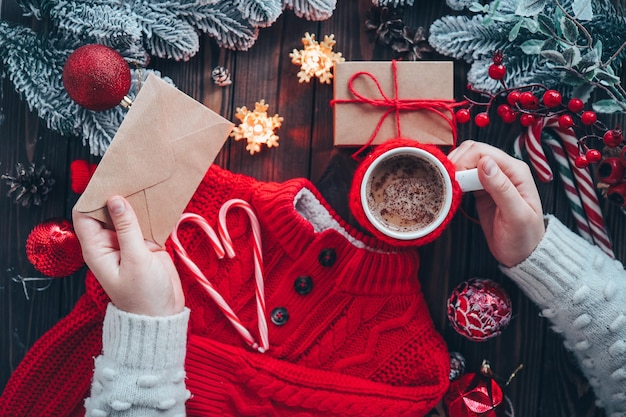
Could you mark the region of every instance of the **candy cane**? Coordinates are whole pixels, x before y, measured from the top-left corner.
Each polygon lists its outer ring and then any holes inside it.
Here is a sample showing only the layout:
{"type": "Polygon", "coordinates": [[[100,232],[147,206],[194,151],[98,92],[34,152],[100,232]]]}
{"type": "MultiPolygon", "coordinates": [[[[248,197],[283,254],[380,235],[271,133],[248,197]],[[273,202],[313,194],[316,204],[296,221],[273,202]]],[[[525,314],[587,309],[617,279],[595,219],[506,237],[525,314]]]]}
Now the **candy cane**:
{"type": "Polygon", "coordinates": [[[234,201],[241,207],[241,200],[229,200],[220,211],[220,221],[218,226],[223,241],[223,245],[213,229],[204,218],[196,214],[190,213],[183,214],[177,223],[171,235],[174,249],[184,263],[196,277],[198,281],[207,292],[234,327],[237,332],[241,335],[248,345],[262,353],[266,352],[269,348],[268,328],[265,316],[265,308],[262,272],[259,263],[261,258],[257,254],[257,249],[260,256],[260,246],[256,242],[260,242],[260,227],[257,219],[249,206],[245,208],[250,217],[255,238],[255,274],[257,303],[257,310],[261,343],[258,343],[226,301],[199,268],[191,259],[178,238],[178,229],[185,222],[190,222],[200,226],[209,239],[217,255],[221,259],[226,253],[231,258],[235,256],[232,246],[232,241],[225,228],[225,213],[234,201]]]}
{"type": "Polygon", "coordinates": [[[231,199],[222,206],[219,213],[218,231],[224,245],[227,254],[231,258],[235,256],[232,242],[226,228],[226,214],[231,207],[235,207],[242,208],[247,213],[250,220],[253,233],[254,243],[253,249],[254,259],[255,281],[255,292],[257,305],[258,327],[261,340],[261,347],[266,350],[269,346],[268,335],[268,328],[266,318],[266,308],[264,296],[264,285],[262,265],[262,249],[260,229],[260,225],[256,216],[249,203],[240,199],[231,199]]]}
{"type": "Polygon", "coordinates": [[[566,193],[579,233],[588,240],[596,244],[609,255],[614,257],[609,237],[605,227],[602,213],[590,174],[588,169],[571,169],[578,154],[578,140],[572,128],[563,129],[558,125],[558,117],[548,117],[540,120],[534,125],[518,136],[514,144],[516,154],[521,157],[522,148],[526,148],[531,165],[535,170],[539,179],[545,182],[552,181],[553,175],[541,144],[542,137],[549,137],[543,134],[544,127],[551,128],[554,132],[563,142],[563,146],[557,141],[553,139],[549,144],[559,165],[559,173],[564,182],[566,193]]]}
{"type": "Polygon", "coordinates": [[[551,148],[556,162],[558,166],[558,171],[563,182],[566,194],[570,203],[570,208],[575,220],[579,233],[588,241],[593,242],[593,238],[591,232],[579,194],[567,157],[560,143],[551,136],[546,134],[543,139],[546,144],[551,148]]]}
{"type": "MultiPolygon", "coordinates": [[[[602,212],[592,178],[588,168],[577,168],[573,170],[583,209],[586,215],[593,239],[593,242],[611,257],[615,257],[612,248],[611,242],[606,229],[602,212]]],[[[572,128],[563,128],[559,126],[557,117],[549,117],[545,126],[552,129],[556,132],[562,141],[569,161],[569,166],[575,166],[574,162],[579,153],[578,140],[572,128]]]]}

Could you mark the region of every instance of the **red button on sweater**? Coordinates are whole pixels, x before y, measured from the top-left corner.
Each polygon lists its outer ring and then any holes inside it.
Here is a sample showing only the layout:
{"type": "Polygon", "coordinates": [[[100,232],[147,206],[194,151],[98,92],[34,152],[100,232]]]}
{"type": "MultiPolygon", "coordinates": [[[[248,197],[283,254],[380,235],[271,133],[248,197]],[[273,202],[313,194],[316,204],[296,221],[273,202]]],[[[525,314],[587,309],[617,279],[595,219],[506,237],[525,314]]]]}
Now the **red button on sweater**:
{"type": "MultiPolygon", "coordinates": [[[[187,385],[194,396],[186,403],[189,416],[292,416],[421,416],[430,410],[443,395],[448,385],[449,357],[441,336],[435,331],[417,280],[419,257],[414,249],[398,251],[377,240],[364,236],[342,221],[307,180],[296,179],[281,183],[263,183],[212,166],[186,210],[200,214],[215,226],[220,205],[233,197],[251,202],[261,222],[267,314],[277,307],[285,308],[290,319],[281,326],[273,325],[268,317],[270,350],[263,354],[251,350],[181,262],[174,256],[183,284],[191,314],[186,369],[188,376],[187,385]],[[294,290],[294,281],[301,276],[311,277],[313,289],[305,296],[294,290]],[[319,253],[325,249],[333,249],[337,259],[329,267],[319,263],[319,253]]],[[[4,416],[70,416],[83,414],[82,400],[87,395],[93,367],[92,358],[100,353],[101,324],[107,299],[93,278],[89,276],[87,293],[70,314],[36,343],[13,375],[0,400],[4,416]]],[[[218,260],[205,236],[194,225],[183,225],[177,234],[188,254],[211,280],[248,329],[257,337],[251,229],[246,213],[234,208],[228,215],[228,229],[235,246],[236,258],[218,260]]]]}

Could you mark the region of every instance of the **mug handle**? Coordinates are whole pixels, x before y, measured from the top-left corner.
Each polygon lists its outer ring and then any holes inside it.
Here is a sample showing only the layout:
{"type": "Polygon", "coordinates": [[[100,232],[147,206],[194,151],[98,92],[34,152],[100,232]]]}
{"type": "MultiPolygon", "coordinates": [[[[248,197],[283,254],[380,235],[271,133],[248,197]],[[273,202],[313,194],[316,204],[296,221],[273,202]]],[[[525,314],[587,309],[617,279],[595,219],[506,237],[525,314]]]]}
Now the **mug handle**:
{"type": "Polygon", "coordinates": [[[455,177],[462,191],[465,192],[480,190],[484,189],[483,185],[479,181],[477,168],[467,170],[455,172],[455,177]]]}

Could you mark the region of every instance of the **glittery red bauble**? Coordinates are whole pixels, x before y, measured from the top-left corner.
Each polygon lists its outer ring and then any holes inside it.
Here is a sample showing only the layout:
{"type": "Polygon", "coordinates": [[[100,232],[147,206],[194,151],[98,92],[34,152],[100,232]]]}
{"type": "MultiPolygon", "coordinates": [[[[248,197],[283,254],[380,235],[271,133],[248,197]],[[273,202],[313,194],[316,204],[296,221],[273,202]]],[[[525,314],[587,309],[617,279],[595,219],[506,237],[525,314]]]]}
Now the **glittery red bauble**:
{"type": "Polygon", "coordinates": [[[447,307],[448,317],[452,326],[457,332],[473,341],[484,341],[499,334],[509,324],[512,313],[511,299],[501,286],[491,280],[480,278],[472,278],[456,287],[452,292],[449,298],[447,307]]]}
{"type": "Polygon", "coordinates": [[[63,219],[57,219],[44,222],[36,226],[29,235],[26,242],[26,253],[28,259],[36,269],[47,276],[54,277],[64,277],[70,275],[80,269],[84,263],[80,244],[70,221],[63,219]]]}
{"type": "Polygon", "coordinates": [[[443,404],[448,417],[498,417],[502,409],[504,396],[501,388],[493,378],[490,369],[484,363],[480,373],[468,373],[451,382],[448,390],[443,399],[443,404]]]}
{"type": "Polygon", "coordinates": [[[122,56],[116,51],[106,46],[98,44],[88,44],[78,48],[68,57],[63,70],[63,84],[69,96],[78,104],[90,110],[101,111],[110,109],[118,105],[130,89],[131,81],[130,69],[122,56]]]}

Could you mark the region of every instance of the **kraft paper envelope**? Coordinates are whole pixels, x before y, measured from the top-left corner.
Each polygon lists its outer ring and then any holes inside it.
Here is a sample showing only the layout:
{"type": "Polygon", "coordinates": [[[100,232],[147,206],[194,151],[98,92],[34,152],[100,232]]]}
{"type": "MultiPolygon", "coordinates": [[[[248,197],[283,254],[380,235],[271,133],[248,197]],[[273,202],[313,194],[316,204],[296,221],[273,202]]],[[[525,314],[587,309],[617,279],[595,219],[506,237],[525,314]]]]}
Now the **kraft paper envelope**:
{"type": "Polygon", "coordinates": [[[106,200],[113,195],[121,195],[127,198],[136,212],[145,239],[163,245],[168,237],[209,167],[217,156],[234,125],[198,102],[154,75],[150,75],[142,87],[83,194],[73,208],[111,226],[113,226],[106,207],[106,200]]]}

